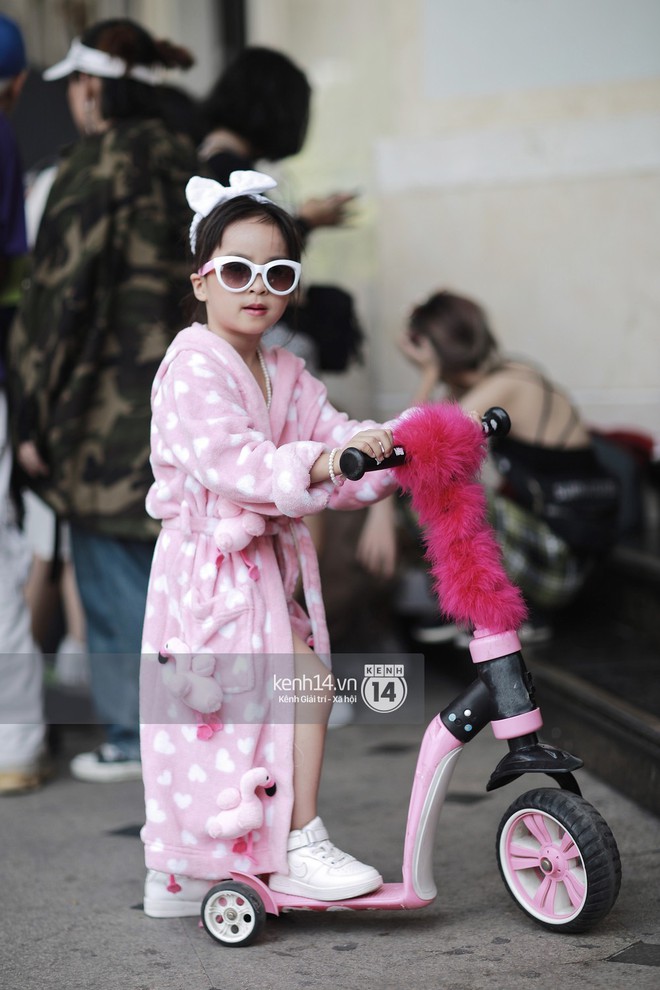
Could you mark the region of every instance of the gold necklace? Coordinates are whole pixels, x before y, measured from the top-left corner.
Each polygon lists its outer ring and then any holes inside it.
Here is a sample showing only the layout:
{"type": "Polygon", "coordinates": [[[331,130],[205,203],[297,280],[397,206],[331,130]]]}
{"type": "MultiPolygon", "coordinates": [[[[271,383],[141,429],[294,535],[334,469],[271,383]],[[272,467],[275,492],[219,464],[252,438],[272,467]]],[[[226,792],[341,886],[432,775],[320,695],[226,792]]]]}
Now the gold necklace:
{"type": "Polygon", "coordinates": [[[266,401],[267,409],[270,410],[272,398],[272,386],[271,381],[263,355],[260,349],[257,349],[257,355],[264,379],[266,390],[266,401]]]}

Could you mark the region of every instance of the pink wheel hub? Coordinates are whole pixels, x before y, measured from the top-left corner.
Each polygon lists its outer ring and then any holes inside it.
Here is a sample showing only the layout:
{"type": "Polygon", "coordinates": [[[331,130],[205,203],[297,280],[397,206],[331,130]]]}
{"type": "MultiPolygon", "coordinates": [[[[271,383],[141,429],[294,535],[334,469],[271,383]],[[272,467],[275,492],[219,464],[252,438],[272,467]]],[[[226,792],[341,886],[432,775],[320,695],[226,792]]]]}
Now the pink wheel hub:
{"type": "Polygon", "coordinates": [[[586,880],[584,864],[579,850],[569,832],[557,821],[546,813],[530,810],[519,813],[502,836],[505,867],[511,882],[531,913],[542,920],[564,922],[580,911],[586,896],[586,880]]]}

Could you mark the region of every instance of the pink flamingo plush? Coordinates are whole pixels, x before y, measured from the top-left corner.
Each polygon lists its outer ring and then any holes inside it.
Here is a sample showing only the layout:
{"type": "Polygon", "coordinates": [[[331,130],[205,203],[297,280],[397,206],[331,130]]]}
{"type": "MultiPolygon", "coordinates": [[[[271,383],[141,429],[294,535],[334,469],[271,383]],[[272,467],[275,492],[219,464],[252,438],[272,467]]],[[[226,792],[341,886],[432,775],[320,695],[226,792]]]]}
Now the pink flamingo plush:
{"type": "Polygon", "coordinates": [[[205,714],[215,713],[221,708],[223,693],[220,683],[215,680],[216,664],[216,657],[209,653],[194,653],[185,642],[176,637],[169,639],[159,654],[159,661],[163,666],[163,682],[171,693],[182,700],[194,711],[205,714]]]}
{"type": "Polygon", "coordinates": [[[217,562],[219,566],[227,554],[237,552],[241,557],[248,570],[249,577],[253,580],[259,580],[259,568],[248,558],[245,549],[254,537],[260,536],[264,533],[266,526],[265,518],[260,514],[247,510],[242,509],[227,500],[219,498],[216,504],[216,509],[222,516],[214,531],[214,538],[219,551],[217,562]]]}
{"type": "Polygon", "coordinates": [[[214,838],[236,839],[258,829],[263,823],[264,810],[261,798],[256,793],[256,789],[261,786],[269,796],[273,794],[276,786],[274,781],[264,767],[256,767],[244,772],[240,782],[240,788],[232,787],[224,789],[218,796],[217,803],[222,810],[207,822],[207,832],[214,838]]]}

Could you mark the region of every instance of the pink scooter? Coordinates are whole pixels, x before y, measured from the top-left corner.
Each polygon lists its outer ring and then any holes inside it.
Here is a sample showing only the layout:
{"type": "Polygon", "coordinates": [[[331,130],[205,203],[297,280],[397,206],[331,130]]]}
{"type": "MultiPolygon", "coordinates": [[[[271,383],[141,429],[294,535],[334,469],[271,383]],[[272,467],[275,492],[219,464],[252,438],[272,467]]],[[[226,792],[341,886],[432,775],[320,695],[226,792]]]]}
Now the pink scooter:
{"type": "MultiPolygon", "coordinates": [[[[572,932],[588,930],[605,917],[616,901],[622,876],[617,844],[605,820],[582,796],[572,772],[582,767],[581,759],[539,742],[537,734],[542,725],[541,713],[535,702],[531,676],[524,664],[516,631],[494,632],[478,627],[468,648],[477,669],[477,679],[429,723],[422,740],[410,798],[402,865],[402,882],[386,883],[369,895],[338,901],[322,901],[272,891],[260,877],[239,872],[210,889],[202,904],[201,921],[210,936],[225,946],[246,946],[261,934],[267,915],[295,909],[318,910],[401,910],[421,908],[433,902],[437,893],[433,872],[433,855],[438,821],[462,747],[490,723],[495,738],[507,741],[509,749],[492,774],[486,788],[489,792],[527,773],[542,773],[551,777],[559,787],[539,787],[522,794],[508,808],[499,825],[496,849],[499,869],[508,892],[523,911],[542,926],[553,931],[572,932]]],[[[347,478],[358,479],[364,471],[382,468],[357,451],[345,452],[342,469],[347,478]]],[[[503,410],[489,410],[482,422],[484,434],[508,432],[508,417],[503,410]]],[[[406,443],[407,455],[398,450],[385,466],[402,463],[411,449],[406,443]]]]}

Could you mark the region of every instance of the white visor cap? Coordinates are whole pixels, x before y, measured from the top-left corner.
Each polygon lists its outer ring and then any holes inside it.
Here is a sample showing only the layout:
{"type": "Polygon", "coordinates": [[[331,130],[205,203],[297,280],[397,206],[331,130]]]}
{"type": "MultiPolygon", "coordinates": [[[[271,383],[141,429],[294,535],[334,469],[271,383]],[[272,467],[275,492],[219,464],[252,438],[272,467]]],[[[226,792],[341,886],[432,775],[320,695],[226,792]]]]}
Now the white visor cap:
{"type": "Polygon", "coordinates": [[[135,66],[130,69],[124,60],[97,49],[83,45],[78,39],[74,39],[65,58],[42,73],[45,81],[52,81],[66,77],[75,72],[81,72],[94,76],[105,78],[121,78],[126,76],[149,85],[158,85],[161,80],[161,74],[146,66],[135,66]]]}

